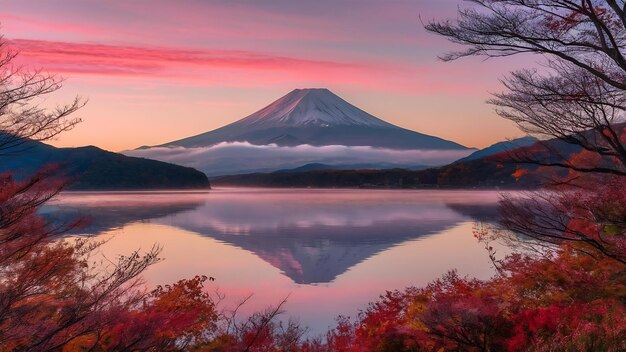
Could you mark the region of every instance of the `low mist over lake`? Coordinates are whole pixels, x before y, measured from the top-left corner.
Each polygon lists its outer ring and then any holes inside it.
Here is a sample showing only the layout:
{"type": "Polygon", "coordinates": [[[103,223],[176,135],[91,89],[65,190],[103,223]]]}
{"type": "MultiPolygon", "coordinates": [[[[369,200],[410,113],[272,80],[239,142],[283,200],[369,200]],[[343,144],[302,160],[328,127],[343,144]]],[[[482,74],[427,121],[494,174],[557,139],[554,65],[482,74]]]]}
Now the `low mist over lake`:
{"type": "Polygon", "coordinates": [[[241,189],[216,189],[209,192],[124,192],[102,193],[73,192],[64,194],[47,207],[46,212],[60,217],[83,216],[91,217],[92,223],[82,231],[110,241],[101,249],[101,254],[111,258],[124,254],[127,248],[149,248],[155,243],[162,244],[164,261],[153,266],[145,274],[151,284],[164,284],[199,273],[216,277],[215,286],[228,297],[224,304],[231,307],[240,300],[253,293],[252,298],[241,311],[246,314],[262,309],[289,295],[287,316],[299,317],[315,334],[325,332],[339,314],[355,316],[359,309],[389,287],[402,287],[427,282],[452,268],[458,268],[461,274],[487,278],[493,274],[493,269],[482,245],[470,235],[476,221],[490,222],[495,218],[498,191],[438,191],[298,190],[241,189]]]}

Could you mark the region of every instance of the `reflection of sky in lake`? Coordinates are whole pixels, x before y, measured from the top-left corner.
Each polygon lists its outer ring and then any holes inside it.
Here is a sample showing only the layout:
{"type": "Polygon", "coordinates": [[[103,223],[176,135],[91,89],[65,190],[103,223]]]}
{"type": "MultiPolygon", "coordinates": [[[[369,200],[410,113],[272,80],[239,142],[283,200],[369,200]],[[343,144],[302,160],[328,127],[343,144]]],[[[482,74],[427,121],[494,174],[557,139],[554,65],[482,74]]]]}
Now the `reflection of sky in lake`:
{"type": "Polygon", "coordinates": [[[207,193],[179,192],[145,193],[66,193],[52,203],[48,211],[60,212],[65,217],[82,214],[92,218],[90,226],[82,231],[111,239],[102,250],[109,257],[157,244],[162,244],[164,261],[149,269],[145,276],[150,284],[160,284],[199,274],[217,277],[215,285],[233,301],[251,293],[256,295],[247,309],[251,311],[277,302],[291,292],[287,313],[298,317],[315,332],[323,331],[338,314],[353,315],[369,301],[386,290],[424,283],[455,267],[463,274],[487,278],[492,272],[485,252],[472,236],[473,219],[491,219],[499,193],[483,191],[288,190],[248,189],[221,189],[207,193]]]}

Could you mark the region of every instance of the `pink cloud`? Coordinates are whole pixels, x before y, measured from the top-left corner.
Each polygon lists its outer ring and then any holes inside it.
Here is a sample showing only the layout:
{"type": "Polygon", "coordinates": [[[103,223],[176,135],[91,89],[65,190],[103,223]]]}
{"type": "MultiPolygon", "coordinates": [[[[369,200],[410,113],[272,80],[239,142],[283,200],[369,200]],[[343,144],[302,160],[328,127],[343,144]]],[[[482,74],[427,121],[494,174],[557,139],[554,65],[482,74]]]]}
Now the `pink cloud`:
{"type": "Polygon", "coordinates": [[[122,76],[127,82],[135,84],[141,81],[165,82],[169,85],[239,87],[255,88],[262,84],[267,87],[290,86],[294,87],[315,86],[356,87],[402,93],[409,92],[429,95],[441,93],[447,94],[484,95],[484,89],[477,89],[476,80],[458,79],[469,75],[483,76],[475,68],[468,72],[467,67],[452,65],[420,65],[399,63],[391,61],[370,61],[350,59],[338,60],[313,59],[286,55],[279,55],[252,50],[239,50],[144,46],[23,39],[14,39],[9,42],[20,51],[19,59],[22,64],[33,67],[42,67],[51,72],[83,78],[100,85],[109,80],[118,81],[122,76]]]}
{"type": "MultiPolygon", "coordinates": [[[[44,68],[48,71],[65,75],[91,77],[100,80],[104,77],[119,77],[154,80],[166,80],[169,84],[176,83],[196,85],[215,86],[256,87],[260,84],[268,85],[285,84],[314,84],[357,85],[367,87],[384,87],[391,77],[403,77],[403,72],[409,72],[410,68],[383,62],[371,62],[316,60],[290,56],[276,55],[249,50],[193,49],[162,47],[145,47],[121,45],[23,39],[14,39],[9,42],[20,52],[19,60],[24,65],[44,68]]],[[[414,84],[413,80],[397,83],[398,89],[405,89],[414,84]]]]}
{"type": "Polygon", "coordinates": [[[9,42],[20,51],[21,60],[30,64],[43,66],[50,71],[62,73],[99,74],[152,75],[186,68],[235,69],[262,71],[322,70],[348,70],[365,68],[369,65],[362,64],[305,59],[267,54],[252,51],[238,50],[211,50],[139,47],[111,45],[23,39],[14,39],[9,42]]]}
{"type": "Polygon", "coordinates": [[[27,66],[42,67],[51,72],[65,75],[91,77],[102,83],[102,77],[121,77],[145,80],[165,80],[169,84],[178,83],[188,85],[244,87],[256,87],[260,84],[269,85],[280,85],[291,84],[298,87],[304,84],[318,85],[353,86],[403,92],[409,91],[430,94],[437,92],[476,94],[476,88],[473,84],[460,82],[456,79],[464,68],[447,65],[432,67],[413,66],[381,62],[319,60],[271,54],[249,50],[195,49],[164,47],[147,47],[107,44],[21,39],[14,39],[9,42],[20,52],[19,61],[27,66]]]}

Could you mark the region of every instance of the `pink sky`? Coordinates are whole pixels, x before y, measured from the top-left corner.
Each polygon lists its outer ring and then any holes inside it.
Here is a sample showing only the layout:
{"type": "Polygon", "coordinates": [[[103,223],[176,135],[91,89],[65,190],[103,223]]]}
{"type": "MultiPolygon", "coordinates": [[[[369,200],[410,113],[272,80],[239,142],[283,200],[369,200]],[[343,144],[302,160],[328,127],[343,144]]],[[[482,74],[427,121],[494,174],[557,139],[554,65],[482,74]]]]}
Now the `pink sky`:
{"type": "Polygon", "coordinates": [[[387,121],[406,128],[452,140],[468,146],[482,147],[507,138],[522,135],[513,124],[498,117],[485,102],[491,92],[500,90],[499,78],[520,64],[512,61],[484,61],[474,58],[448,63],[437,61],[437,55],[454,48],[443,39],[425,32],[419,19],[454,18],[458,1],[397,0],[391,1],[364,0],[360,1],[202,1],[198,0],[106,1],[86,0],[36,1],[4,2],[0,11],[1,32],[21,52],[20,63],[30,66],[41,67],[67,78],[62,91],[46,100],[45,104],[62,103],[77,94],[89,98],[89,103],[79,114],[85,122],[53,142],[59,146],[94,145],[116,151],[163,143],[218,128],[254,112],[295,88],[326,87],[355,105],[387,121]]]}

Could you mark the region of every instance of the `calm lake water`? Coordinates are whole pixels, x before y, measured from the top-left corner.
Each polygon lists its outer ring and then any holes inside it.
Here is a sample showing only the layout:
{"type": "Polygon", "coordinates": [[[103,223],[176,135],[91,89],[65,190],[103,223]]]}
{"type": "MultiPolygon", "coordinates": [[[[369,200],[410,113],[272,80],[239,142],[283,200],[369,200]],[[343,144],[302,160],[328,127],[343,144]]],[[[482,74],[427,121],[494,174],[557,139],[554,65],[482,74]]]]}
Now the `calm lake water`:
{"type": "Polygon", "coordinates": [[[243,315],[276,304],[289,295],[284,318],[295,317],[314,334],[323,333],[339,314],[354,317],[358,311],[387,290],[400,289],[412,285],[422,285],[454,268],[461,274],[486,279],[494,273],[484,248],[471,234],[475,222],[494,220],[499,193],[494,191],[368,190],[216,189],[208,192],[75,192],[62,194],[44,210],[58,217],[88,216],[91,220],[90,226],[75,235],[91,235],[108,240],[99,253],[111,259],[139,248],[148,249],[156,243],[162,246],[163,261],[150,268],[144,276],[149,285],[164,284],[199,275],[216,277],[206,286],[227,296],[222,305],[227,309],[252,293],[252,299],[240,310],[243,315]]]}

